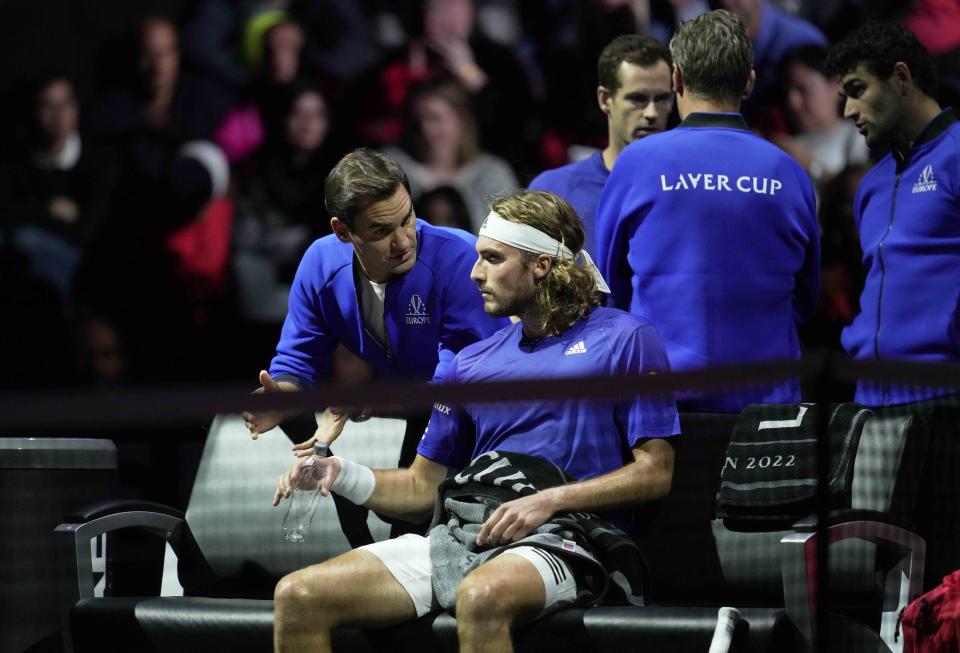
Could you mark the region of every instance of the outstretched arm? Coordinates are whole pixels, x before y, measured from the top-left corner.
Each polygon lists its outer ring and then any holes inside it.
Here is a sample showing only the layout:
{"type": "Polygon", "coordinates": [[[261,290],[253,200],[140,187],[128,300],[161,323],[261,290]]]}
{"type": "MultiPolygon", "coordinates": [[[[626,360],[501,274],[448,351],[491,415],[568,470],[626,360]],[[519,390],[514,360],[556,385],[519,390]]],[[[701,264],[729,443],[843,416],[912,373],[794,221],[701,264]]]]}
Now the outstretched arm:
{"type": "MultiPolygon", "coordinates": [[[[255,440],[262,434],[274,428],[289,415],[281,411],[267,411],[255,412],[245,411],[241,414],[245,425],[250,432],[251,438],[255,440]]],[[[270,393],[299,391],[300,387],[289,381],[275,381],[266,370],[261,370],[259,374],[260,387],[253,393],[270,393]]]]}
{"type": "MultiPolygon", "coordinates": [[[[434,506],[438,486],[447,476],[447,467],[418,455],[411,466],[405,469],[375,470],[336,457],[324,458],[313,457],[315,463],[327,467],[320,484],[320,491],[325,496],[332,491],[385,515],[411,521],[419,521],[430,514],[434,506]]],[[[299,469],[308,458],[298,458],[280,478],[272,505],[277,506],[283,498],[288,498],[294,489],[317,489],[303,484],[299,476],[299,469]]]]}
{"type": "Polygon", "coordinates": [[[482,526],[477,538],[477,545],[498,545],[521,539],[559,512],[593,512],[625,508],[663,497],[669,492],[672,482],[674,454],[672,445],[662,439],[650,439],[632,449],[634,460],[618,469],[591,479],[552,488],[502,504],[482,526]]]}

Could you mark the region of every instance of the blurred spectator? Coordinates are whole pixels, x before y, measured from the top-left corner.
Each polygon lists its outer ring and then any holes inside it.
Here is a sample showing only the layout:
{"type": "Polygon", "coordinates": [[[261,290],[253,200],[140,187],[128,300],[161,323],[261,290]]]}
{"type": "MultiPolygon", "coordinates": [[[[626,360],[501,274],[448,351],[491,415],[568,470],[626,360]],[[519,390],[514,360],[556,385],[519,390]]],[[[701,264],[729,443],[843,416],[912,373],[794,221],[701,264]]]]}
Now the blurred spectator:
{"type": "Polygon", "coordinates": [[[960,4],[955,0],[915,0],[909,3],[909,9],[901,24],[914,33],[927,49],[938,71],[941,91],[941,104],[957,106],[960,102],[960,4]]]}
{"type": "MultiPolygon", "coordinates": [[[[850,323],[859,310],[859,297],[864,281],[859,236],[854,218],[854,201],[858,187],[869,166],[862,163],[855,163],[839,171],[825,184],[820,196],[819,218],[821,234],[821,291],[818,307],[809,321],[800,327],[801,341],[805,348],[841,351],[840,335],[843,328],[850,323]]],[[[850,387],[843,396],[852,394],[850,387]]],[[[832,397],[841,397],[836,394],[826,394],[832,397]]]]}
{"type": "Polygon", "coordinates": [[[454,79],[436,78],[425,81],[412,90],[409,101],[408,116],[409,121],[402,148],[391,146],[384,148],[385,154],[399,163],[409,179],[414,202],[423,193],[439,186],[448,185],[457,189],[463,197],[469,211],[473,234],[477,232],[487,214],[490,200],[495,196],[509,193],[518,187],[517,179],[509,165],[498,157],[480,150],[476,123],[469,98],[464,90],[454,79]]]}
{"type": "Polygon", "coordinates": [[[78,321],[74,327],[75,346],[77,355],[78,374],[77,381],[84,385],[90,385],[102,388],[115,387],[122,384],[125,380],[127,363],[118,331],[109,320],[95,315],[89,315],[78,321]]]}
{"type": "MultiPolygon", "coordinates": [[[[247,31],[247,62],[251,72],[250,80],[239,92],[239,100],[217,132],[217,142],[225,152],[232,165],[248,166],[265,142],[277,143],[286,140],[286,125],[289,97],[299,82],[309,82],[322,88],[328,112],[332,112],[337,99],[345,90],[335,79],[319,70],[310,60],[310,52],[313,45],[309,31],[295,14],[282,11],[272,11],[259,14],[250,20],[251,26],[247,31]],[[260,39],[255,48],[252,40],[260,39]]],[[[355,137],[355,121],[348,121],[339,124],[339,142],[347,142],[355,137]]]]}
{"type": "Polygon", "coordinates": [[[241,99],[232,109],[217,132],[217,142],[226,154],[231,164],[248,163],[267,140],[275,143],[285,140],[287,106],[292,85],[296,80],[307,76],[303,67],[303,55],[307,37],[302,27],[283,12],[275,11],[260,16],[255,33],[260,41],[254,52],[247,53],[248,65],[256,72],[249,83],[241,90],[241,99]]]}
{"type": "Polygon", "coordinates": [[[960,47],[960,5],[954,0],[915,0],[908,3],[909,9],[902,22],[905,27],[915,34],[931,55],[936,56],[955,51],[960,47]]]}
{"type": "Polygon", "coordinates": [[[288,17],[307,27],[311,37],[306,44],[305,58],[325,75],[344,82],[354,79],[374,63],[374,53],[371,31],[361,5],[351,0],[199,0],[182,30],[184,58],[196,70],[221,80],[238,89],[249,83],[258,66],[253,64],[261,57],[263,32],[279,19],[288,17]]]}
{"type": "Polygon", "coordinates": [[[116,211],[85,266],[79,291],[86,306],[113,322],[122,333],[137,335],[127,340],[132,381],[176,381],[219,378],[228,371],[230,342],[216,332],[221,321],[229,318],[228,291],[230,242],[234,208],[232,202],[224,196],[229,183],[229,170],[223,153],[209,141],[191,141],[177,148],[153,176],[140,185],[139,201],[124,203],[125,212],[116,211]],[[177,365],[171,365],[170,354],[178,353],[177,365]]]}
{"type": "Polygon", "coordinates": [[[303,27],[292,19],[283,18],[263,32],[263,56],[259,66],[259,73],[253,83],[253,93],[261,114],[261,118],[268,138],[280,138],[285,130],[286,109],[285,92],[296,79],[310,76],[309,72],[304,70],[303,61],[306,39],[303,27]]]}
{"type": "Polygon", "coordinates": [[[380,66],[359,95],[360,134],[367,143],[381,146],[396,141],[403,133],[403,112],[411,86],[429,77],[440,75],[453,76],[466,90],[473,103],[485,148],[512,161],[522,161],[529,153],[527,127],[533,112],[530,84],[522,66],[510,49],[495,43],[474,29],[474,8],[472,0],[418,0],[397,7],[407,38],[404,45],[386,54],[380,66]]]}
{"type": "MultiPolygon", "coordinates": [[[[173,147],[189,139],[210,139],[222,121],[229,106],[229,99],[217,84],[182,73],[177,28],[169,19],[153,16],[144,19],[138,26],[132,59],[119,65],[134,64],[124,77],[124,85],[110,94],[94,113],[94,126],[104,134],[122,143],[128,151],[136,149],[146,140],[173,147]]],[[[143,153],[142,163],[154,158],[143,153]]]]}
{"type": "Polygon", "coordinates": [[[819,46],[803,46],[787,54],[782,65],[786,116],[793,135],[775,134],[770,138],[795,158],[810,175],[818,192],[840,171],[853,164],[865,163],[869,158],[869,150],[854,123],[841,117],[837,81],[826,76],[824,65],[827,50],[819,46]]]}
{"type": "MultiPolygon", "coordinates": [[[[194,273],[183,269],[184,261],[198,262],[199,252],[187,253],[192,246],[179,233],[195,224],[210,224],[196,219],[206,209],[213,187],[224,193],[228,171],[218,169],[220,150],[210,145],[193,148],[191,156],[184,156],[184,143],[196,140],[210,141],[226,113],[227,99],[215,87],[182,73],[176,27],[166,18],[148,17],[138,25],[134,71],[126,86],[109,95],[94,118],[102,133],[118,146],[121,156],[121,172],[111,214],[96,243],[98,255],[90,262],[85,289],[108,317],[126,320],[143,319],[133,309],[145,300],[116,288],[135,279],[154,293],[169,295],[168,319],[192,319],[180,281],[194,273]]],[[[206,254],[210,266],[216,268],[220,256],[212,250],[206,254]]],[[[219,276],[212,286],[221,284],[219,276]]]]}
{"type": "Polygon", "coordinates": [[[742,112],[752,127],[765,126],[779,121],[779,116],[766,114],[776,101],[777,79],[782,60],[788,52],[804,45],[827,45],[826,37],[816,26],[770,5],[766,0],[714,0],[714,4],[741,16],[753,46],[753,67],[756,73],[756,80],[751,94],[743,103],[742,112]]]}
{"type": "Polygon", "coordinates": [[[348,83],[357,79],[376,63],[376,53],[370,19],[364,10],[364,4],[353,0],[292,0],[290,4],[291,14],[299,19],[310,35],[307,45],[306,57],[310,64],[325,76],[339,83],[348,83]]]}
{"type": "Polygon", "coordinates": [[[182,45],[184,60],[195,70],[223,81],[228,85],[239,88],[249,80],[249,71],[242,59],[240,44],[244,24],[250,15],[264,3],[260,0],[199,0],[183,26],[182,33],[182,45]]]}
{"type": "Polygon", "coordinates": [[[67,312],[73,309],[72,292],[73,278],[86,246],[100,229],[108,211],[116,177],[115,163],[107,151],[80,134],[78,101],[72,81],[62,76],[52,76],[39,83],[32,98],[29,125],[25,125],[26,142],[0,159],[0,218],[13,246],[21,250],[28,259],[32,274],[46,281],[56,288],[67,312]]]}
{"type": "Polygon", "coordinates": [[[628,5],[637,18],[641,32],[665,44],[669,41],[676,27],[682,22],[690,20],[703,13],[710,10],[710,4],[708,0],[604,0],[599,4],[612,5],[628,5]]]}
{"type": "Polygon", "coordinates": [[[461,194],[454,188],[450,186],[439,186],[422,194],[415,204],[415,213],[419,219],[423,219],[436,226],[451,227],[470,232],[473,228],[467,207],[461,194]]]}
{"type": "Polygon", "coordinates": [[[255,171],[238,184],[237,197],[238,216],[234,229],[233,269],[242,316],[256,322],[281,323],[286,313],[289,285],[305,249],[315,238],[330,233],[329,220],[324,204],[324,180],[342,152],[330,142],[330,119],[326,99],[316,86],[299,82],[285,93],[285,132],[281,138],[267,144],[255,171]]]}
{"type": "MultiPolygon", "coordinates": [[[[113,222],[125,222],[142,211],[145,202],[153,198],[180,146],[191,139],[212,140],[229,107],[229,99],[215,85],[181,73],[177,29],[167,18],[149,17],[141,22],[136,33],[134,64],[125,86],[111,93],[94,113],[93,122],[101,134],[118,147],[121,157],[121,174],[115,199],[113,217],[107,229],[115,229],[113,222]]],[[[178,225],[142,225],[147,229],[165,228],[178,225]]]]}
{"type": "Polygon", "coordinates": [[[306,43],[306,36],[302,27],[296,22],[292,20],[282,20],[264,32],[263,52],[264,56],[261,64],[265,71],[265,77],[276,84],[283,84],[291,82],[297,77],[302,66],[301,61],[303,57],[306,43]]]}
{"type": "MultiPolygon", "coordinates": [[[[864,3],[858,0],[852,2],[848,0],[770,0],[770,4],[787,13],[798,17],[819,27],[827,36],[830,42],[843,35],[854,26],[864,20],[864,3]]],[[[875,0],[873,4],[880,4],[875,0]]]]}

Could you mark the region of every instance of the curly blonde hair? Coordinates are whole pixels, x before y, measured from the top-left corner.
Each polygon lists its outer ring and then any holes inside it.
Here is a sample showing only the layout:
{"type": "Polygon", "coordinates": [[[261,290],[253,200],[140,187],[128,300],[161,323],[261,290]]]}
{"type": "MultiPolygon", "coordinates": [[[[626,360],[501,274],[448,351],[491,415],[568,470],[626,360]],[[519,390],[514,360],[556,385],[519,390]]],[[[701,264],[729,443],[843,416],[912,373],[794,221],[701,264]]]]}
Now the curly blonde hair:
{"type": "MultiPolygon", "coordinates": [[[[550,272],[536,286],[535,294],[537,326],[547,333],[561,333],[572,326],[575,322],[588,314],[592,308],[599,305],[596,282],[591,272],[581,264],[569,259],[554,256],[550,272]]],[[[561,243],[575,253],[582,249],[585,238],[582,224],[576,212],[570,204],[556,194],[540,191],[521,191],[495,201],[490,208],[506,220],[526,224],[543,232],[561,243]]],[[[522,251],[524,264],[530,264],[539,254],[522,251]]]]}

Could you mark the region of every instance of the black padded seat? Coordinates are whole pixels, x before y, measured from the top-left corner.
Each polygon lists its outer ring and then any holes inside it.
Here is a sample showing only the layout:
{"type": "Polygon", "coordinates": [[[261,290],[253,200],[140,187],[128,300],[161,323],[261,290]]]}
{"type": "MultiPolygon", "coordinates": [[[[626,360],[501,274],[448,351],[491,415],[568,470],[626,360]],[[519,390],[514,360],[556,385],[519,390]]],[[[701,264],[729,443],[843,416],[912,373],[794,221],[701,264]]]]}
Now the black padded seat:
{"type": "MultiPolygon", "coordinates": [[[[679,608],[663,606],[640,607],[602,607],[565,609],[514,630],[516,651],[531,653],[546,651],[581,653],[585,651],[614,651],[619,650],[682,653],[702,653],[708,649],[717,623],[717,610],[709,608],[679,608]]],[[[760,609],[742,609],[743,620],[738,623],[731,651],[795,651],[801,645],[799,635],[790,623],[782,609],[760,609]]],[[[447,644],[445,651],[456,653],[456,621],[451,615],[441,613],[432,624],[436,639],[447,644]]]]}
{"type": "MultiPolygon", "coordinates": [[[[81,600],[72,608],[70,620],[74,646],[77,651],[101,651],[105,653],[120,653],[162,651],[181,653],[208,653],[212,651],[229,651],[233,653],[261,653],[272,650],[274,609],[272,600],[192,597],[130,598],[107,597],[81,600]]],[[[356,630],[345,630],[334,633],[334,647],[339,650],[372,653],[378,649],[372,647],[364,633],[356,630]]]]}
{"type": "MultiPolygon", "coordinates": [[[[240,420],[219,418],[211,431],[186,515],[119,505],[115,514],[93,513],[59,526],[61,576],[70,587],[63,595],[75,652],[132,651],[174,653],[227,650],[240,653],[272,651],[273,605],[268,589],[285,573],[336,554],[344,538],[318,538],[309,547],[291,548],[278,540],[280,512],[269,507],[272,482],[263,465],[284,469],[289,459],[289,445],[273,441],[277,451],[253,447],[243,433],[228,433],[240,420]],[[187,596],[94,598],[83,573],[89,563],[89,538],[116,528],[140,527],[168,539],[180,554],[180,580],[187,596]]],[[[715,494],[735,416],[719,414],[682,414],[683,437],[678,441],[674,483],[669,496],[639,512],[635,534],[652,570],[652,584],[644,607],[567,608],[515,629],[517,651],[707,651],[721,606],[736,606],[743,616],[736,632],[732,652],[771,653],[807,650],[796,615],[785,602],[783,577],[776,559],[783,548],[778,536],[746,535],[767,564],[750,566],[750,550],[741,544],[731,547],[712,530],[715,494]],[[737,550],[745,565],[731,566],[737,550]]],[[[346,629],[333,632],[335,651],[457,652],[456,621],[450,614],[436,613],[396,627],[364,631],[346,629]]],[[[893,503],[904,509],[915,499],[915,488],[890,487],[903,477],[906,443],[922,443],[925,436],[906,420],[874,440],[876,461],[859,460],[864,508],[893,510],[893,503]]],[[[834,631],[853,642],[872,641],[865,650],[878,651],[876,631],[853,622],[834,631]]],[[[795,587],[808,587],[800,573],[790,567],[795,587]]],[[[316,526],[331,527],[332,507],[316,526]]],[[[373,434],[356,433],[358,444],[373,434]]],[[[397,443],[403,429],[393,429],[397,443]]]]}

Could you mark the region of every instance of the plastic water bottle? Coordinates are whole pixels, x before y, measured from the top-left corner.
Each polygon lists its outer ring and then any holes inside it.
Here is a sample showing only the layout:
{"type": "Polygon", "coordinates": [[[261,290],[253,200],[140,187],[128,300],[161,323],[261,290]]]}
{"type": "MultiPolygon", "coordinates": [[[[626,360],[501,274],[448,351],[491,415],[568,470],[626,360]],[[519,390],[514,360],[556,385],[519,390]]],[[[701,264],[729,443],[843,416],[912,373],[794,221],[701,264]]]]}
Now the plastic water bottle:
{"type": "Polygon", "coordinates": [[[294,489],[290,498],[287,511],[282,523],[282,532],[284,540],[295,543],[303,543],[307,537],[313,517],[322,496],[319,489],[320,481],[325,477],[326,466],[318,464],[315,457],[326,457],[329,453],[328,445],[319,441],[314,444],[313,451],[313,456],[305,461],[298,472],[298,484],[304,484],[309,489],[294,489]]]}

